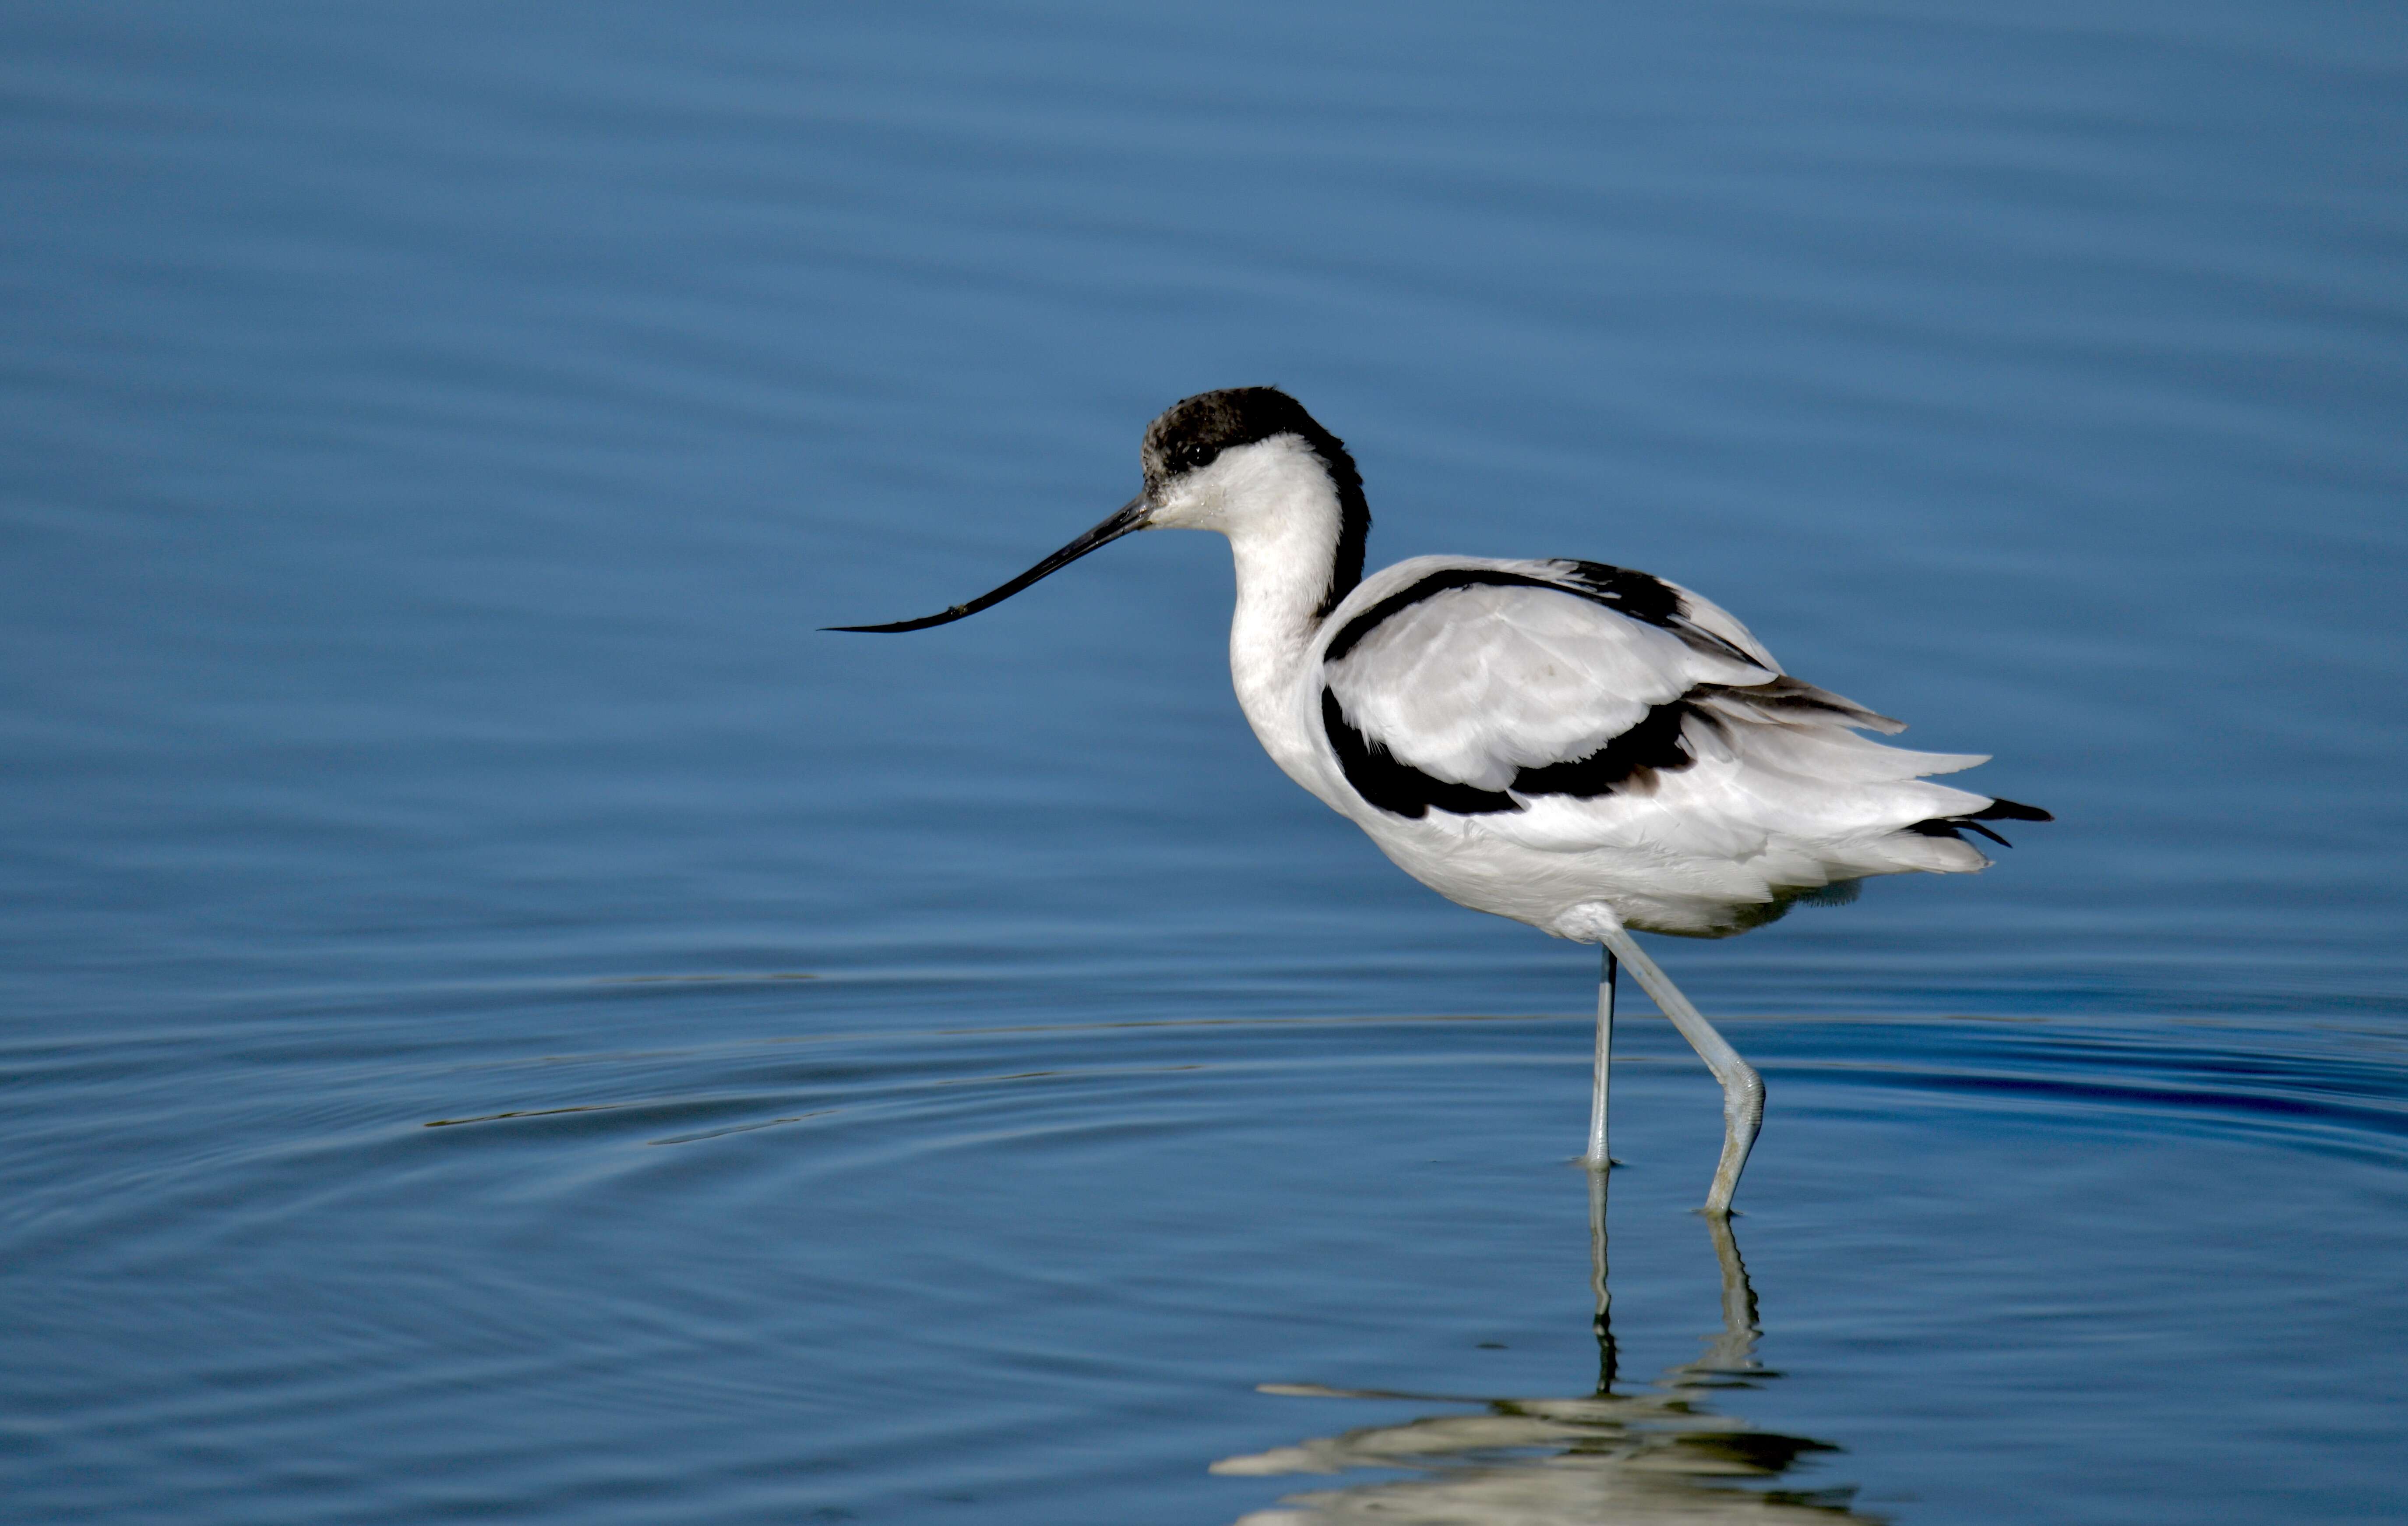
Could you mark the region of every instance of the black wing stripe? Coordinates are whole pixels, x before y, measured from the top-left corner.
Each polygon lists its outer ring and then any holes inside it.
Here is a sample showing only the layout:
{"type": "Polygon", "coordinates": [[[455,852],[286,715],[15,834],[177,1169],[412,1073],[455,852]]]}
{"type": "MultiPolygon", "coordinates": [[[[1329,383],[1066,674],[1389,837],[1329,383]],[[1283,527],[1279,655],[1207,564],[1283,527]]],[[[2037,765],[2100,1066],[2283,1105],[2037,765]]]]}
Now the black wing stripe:
{"type": "Polygon", "coordinates": [[[1559,794],[1584,799],[1622,790],[1643,793],[1653,789],[1658,772],[1684,770],[1696,761],[1682,734],[1692,715],[1705,724],[1715,724],[1684,698],[1651,708],[1635,725],[1584,758],[1519,770],[1508,791],[1492,791],[1440,780],[1397,759],[1379,741],[1366,737],[1347,720],[1333,691],[1325,687],[1322,704],[1324,727],[1348,783],[1371,805],[1408,819],[1419,819],[1432,807],[1459,814],[1498,813],[1526,809],[1522,798],[1559,794]]]}
{"type": "Polygon", "coordinates": [[[1513,794],[1527,796],[1558,794],[1585,799],[1607,794],[1627,785],[1643,792],[1653,787],[1655,772],[1683,770],[1696,762],[1682,735],[1688,719],[1699,713],[1684,698],[1652,707],[1637,723],[1585,757],[1518,770],[1511,788],[1513,794]]]}
{"type": "Polygon", "coordinates": [[[1402,611],[1440,594],[1471,586],[1526,586],[1568,594],[1614,610],[1632,618],[1677,632],[1688,626],[1677,592],[1650,575],[1595,563],[1562,562],[1570,570],[1564,583],[1500,569],[1470,568],[1443,569],[1426,575],[1346,622],[1325,652],[1325,662],[1339,661],[1383,622],[1402,611]]]}
{"type": "Polygon", "coordinates": [[[1566,579],[1603,596],[1600,600],[1627,615],[1667,630],[1698,653],[1758,668],[1768,668],[1768,663],[1696,623],[1684,597],[1676,589],[1651,575],[1604,564],[1569,559],[1555,559],[1554,565],[1566,568],[1566,579]]]}

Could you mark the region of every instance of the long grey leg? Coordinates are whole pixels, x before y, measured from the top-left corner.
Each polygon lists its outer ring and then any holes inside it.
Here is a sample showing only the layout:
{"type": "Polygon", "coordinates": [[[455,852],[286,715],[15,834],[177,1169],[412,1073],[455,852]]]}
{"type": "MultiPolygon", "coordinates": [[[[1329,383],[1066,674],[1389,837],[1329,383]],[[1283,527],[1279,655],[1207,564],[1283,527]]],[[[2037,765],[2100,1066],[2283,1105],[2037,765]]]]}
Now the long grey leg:
{"type": "Polygon", "coordinates": [[[1726,1138],[1704,1211],[1714,1217],[1727,1215],[1741,1174],[1761,1124],[1765,1091],[1761,1078],[1714,1029],[1643,951],[1626,929],[1617,926],[1600,927],[1601,940],[1612,957],[1632,969],[1635,977],[1709,1067],[1725,1090],[1726,1138]]]}
{"type": "Polygon", "coordinates": [[[1610,1067],[1616,992],[1617,960],[1612,949],[1601,950],[1601,972],[1598,988],[1592,1118],[1587,1150],[1583,1159],[1594,1171],[1604,1172],[1612,1167],[1608,1147],[1608,1125],[1610,1088],[1610,1067]]]}

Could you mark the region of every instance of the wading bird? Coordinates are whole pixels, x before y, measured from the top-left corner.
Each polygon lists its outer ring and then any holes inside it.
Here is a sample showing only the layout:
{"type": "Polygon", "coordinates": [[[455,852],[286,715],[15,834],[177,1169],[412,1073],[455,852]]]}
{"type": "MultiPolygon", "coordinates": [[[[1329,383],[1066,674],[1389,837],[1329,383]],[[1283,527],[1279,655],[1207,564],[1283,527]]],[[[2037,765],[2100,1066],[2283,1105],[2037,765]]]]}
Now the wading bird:
{"type": "Polygon", "coordinates": [[[1906,871],[1972,872],[1990,863],[1964,833],[2002,841],[1984,822],[2052,819],[2043,810],[1923,781],[1986,759],[1892,749],[1859,733],[1897,733],[1903,725],[1788,675],[1731,614],[1690,591],[1641,572],[1583,561],[1421,556],[1363,577],[1369,513],[1356,465],[1340,441],[1283,391],[1249,386],[1206,393],[1178,402],[1151,423],[1141,441],[1142,490],[1116,512],[1016,578],[972,600],[922,619],[831,629],[887,633],[939,626],[984,610],[1127,533],[1158,527],[1216,531],[1230,540],[1237,577],[1230,664],[1242,710],[1268,754],[1297,783],[1360,827],[1397,865],[1453,901],[1603,948],[1588,1165],[1604,1171],[1615,972],[1626,963],[1723,1086],[1727,1132],[1705,1212],[1725,1216],[1762,1119],[1763,1083],[1632,940],[1631,931],[1723,937],[1770,922],[1799,900],[1848,900],[1863,877],[1906,871]]]}

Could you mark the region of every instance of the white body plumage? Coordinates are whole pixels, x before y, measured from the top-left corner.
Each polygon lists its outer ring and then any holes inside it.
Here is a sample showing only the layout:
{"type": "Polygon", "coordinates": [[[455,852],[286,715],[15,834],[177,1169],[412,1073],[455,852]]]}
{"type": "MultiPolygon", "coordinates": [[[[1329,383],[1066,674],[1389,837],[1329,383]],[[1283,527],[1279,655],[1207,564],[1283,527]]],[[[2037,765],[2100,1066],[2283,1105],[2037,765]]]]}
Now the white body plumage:
{"type": "Polygon", "coordinates": [[[1320,457],[1292,434],[1231,449],[1173,488],[1153,516],[1156,526],[1212,529],[1230,539],[1238,583],[1230,656],[1237,696],[1260,741],[1291,778],[1362,828],[1398,867],[1454,901],[1581,942],[1599,942],[1599,908],[1638,930],[1714,937],[1759,925],[1799,897],[1875,874],[1982,870],[1990,860],[1963,840],[1912,829],[1989,808],[1990,798],[1923,781],[1924,776],[1971,767],[1983,756],[1908,752],[1870,740],[1858,728],[1896,732],[1899,724],[1784,677],[1774,658],[1728,612],[1679,586],[1648,579],[1678,603],[1666,623],[1652,623],[1574,589],[1582,563],[1428,556],[1398,563],[1361,582],[1324,616],[1316,612],[1341,534],[1340,497],[1320,457]],[[1680,716],[1679,742],[1694,760],[1592,796],[1514,791],[1517,774],[1590,756],[1665,706],[1703,689],[1680,716]],[[1369,799],[1340,756],[1323,698],[1326,690],[1356,733],[1430,779],[1511,799],[1513,809],[1455,812],[1435,803],[1410,816],[1369,799]],[[1450,573],[1515,579],[1451,584],[1450,573]]]}

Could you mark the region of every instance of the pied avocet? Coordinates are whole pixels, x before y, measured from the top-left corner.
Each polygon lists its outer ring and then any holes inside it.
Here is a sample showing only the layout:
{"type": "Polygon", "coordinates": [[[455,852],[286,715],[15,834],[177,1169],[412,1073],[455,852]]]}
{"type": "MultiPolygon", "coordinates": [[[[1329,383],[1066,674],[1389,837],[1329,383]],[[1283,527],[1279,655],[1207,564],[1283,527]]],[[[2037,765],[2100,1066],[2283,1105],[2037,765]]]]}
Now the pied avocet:
{"type": "Polygon", "coordinates": [[[1718,938],[1764,924],[1801,899],[1842,899],[1864,877],[1906,871],[1969,872],[1990,863],[1964,833],[2001,840],[1984,822],[2052,819],[2042,810],[1924,780],[1985,759],[1894,749],[1860,733],[1900,731],[1901,724],[1792,677],[1730,613],[1686,589],[1641,572],[1587,561],[1421,556],[1363,577],[1369,513],[1355,463],[1339,439],[1279,389],[1249,386],[1192,396],[1156,417],[1142,439],[1143,490],[1110,517],[1000,588],[924,619],[832,629],[897,633],[944,625],[984,610],[1123,535],[1154,527],[1214,530],[1231,541],[1237,577],[1230,660],[1239,701],[1268,754],[1299,785],[1362,828],[1395,863],[1453,901],[1604,949],[1588,1164],[1604,1170],[1614,974],[1627,963],[1725,1088],[1726,1138],[1705,1211],[1726,1215],[1762,1116],[1763,1083],[1632,940],[1631,930],[1718,938]]]}

